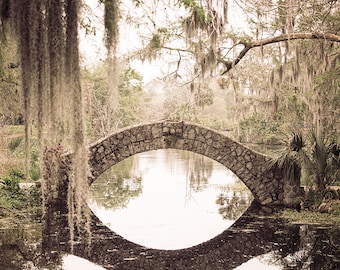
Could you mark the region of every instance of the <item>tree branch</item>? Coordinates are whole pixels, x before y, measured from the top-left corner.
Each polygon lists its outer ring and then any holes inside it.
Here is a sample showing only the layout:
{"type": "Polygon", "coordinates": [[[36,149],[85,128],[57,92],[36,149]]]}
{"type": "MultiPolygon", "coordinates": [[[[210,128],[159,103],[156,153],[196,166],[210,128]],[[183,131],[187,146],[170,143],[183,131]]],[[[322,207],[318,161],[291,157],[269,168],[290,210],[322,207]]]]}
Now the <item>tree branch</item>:
{"type": "Polygon", "coordinates": [[[164,46],[163,46],[160,48],[172,51],[177,51],[182,52],[193,53],[193,51],[189,49],[175,48],[164,46]]]}
{"type": "Polygon", "coordinates": [[[225,70],[221,74],[223,75],[230,71],[233,67],[239,63],[240,61],[246,54],[249,50],[255,47],[265,46],[266,45],[279,42],[300,39],[313,39],[326,40],[336,42],[340,42],[340,36],[335,34],[329,33],[320,33],[299,33],[283,34],[279,36],[274,37],[250,42],[242,42],[238,43],[245,46],[244,47],[237,57],[237,58],[232,61],[221,61],[225,66],[225,70]]]}

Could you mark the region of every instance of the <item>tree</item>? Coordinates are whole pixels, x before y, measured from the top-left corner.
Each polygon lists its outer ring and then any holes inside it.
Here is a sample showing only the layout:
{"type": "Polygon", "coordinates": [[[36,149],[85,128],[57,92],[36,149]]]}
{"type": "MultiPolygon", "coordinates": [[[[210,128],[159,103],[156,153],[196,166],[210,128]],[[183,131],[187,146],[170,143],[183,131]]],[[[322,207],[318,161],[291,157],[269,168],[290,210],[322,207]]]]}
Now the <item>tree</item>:
{"type": "MultiPolygon", "coordinates": [[[[92,130],[91,134],[93,138],[100,138],[118,130],[120,128],[140,123],[146,120],[147,116],[149,98],[148,93],[145,92],[141,75],[133,69],[129,68],[122,71],[117,77],[121,78],[117,82],[118,95],[115,101],[116,105],[112,106],[112,97],[110,93],[111,90],[108,85],[106,80],[107,70],[107,63],[103,63],[102,65],[98,65],[92,72],[88,71],[84,71],[83,80],[84,78],[84,86],[89,94],[88,103],[88,110],[87,112],[90,129],[92,130]]],[[[117,70],[124,69],[119,67],[117,70]]]]}
{"type": "MultiPolygon", "coordinates": [[[[247,1],[236,1],[239,24],[244,14],[245,29],[241,31],[233,30],[237,25],[229,18],[227,10],[235,6],[235,1],[179,1],[174,4],[159,0],[149,5],[145,2],[131,1],[136,5],[134,10],[122,8],[122,13],[129,23],[135,25],[140,34],[139,40],[144,46],[140,49],[130,53],[130,59],[150,60],[163,59],[165,76],[183,85],[192,84],[194,93],[198,97],[200,93],[199,86],[211,79],[216,79],[222,74],[224,88],[233,87],[235,91],[236,113],[242,117],[235,120],[235,126],[239,120],[253,117],[252,114],[257,114],[269,121],[279,119],[286,123],[290,122],[295,125],[306,126],[309,122],[320,132],[334,136],[337,129],[334,115],[339,115],[339,110],[332,101],[338,100],[338,78],[333,74],[338,74],[339,64],[339,48],[338,44],[340,40],[338,24],[340,7],[338,1],[292,1],[284,0],[276,1],[264,0],[251,3],[247,1]],[[305,114],[294,119],[282,117],[292,110],[292,104],[289,100],[291,95],[296,95],[296,103],[306,105],[305,114]],[[168,11],[165,16],[159,16],[159,12],[163,13],[168,11]],[[302,118],[302,124],[296,121],[302,118]],[[138,15],[145,13],[149,16],[138,15]],[[179,14],[178,18],[173,14],[179,14]]],[[[294,109],[294,115],[302,112],[294,109]]]]}
{"type": "MultiPolygon", "coordinates": [[[[3,34],[13,35],[17,40],[20,57],[20,64],[22,75],[22,81],[26,142],[26,167],[29,167],[30,134],[33,124],[37,126],[42,157],[44,161],[43,172],[43,188],[44,206],[48,203],[50,199],[56,199],[49,188],[58,188],[54,184],[59,182],[57,171],[60,161],[60,157],[65,148],[73,151],[72,173],[69,180],[68,195],[68,216],[71,240],[74,240],[75,226],[80,231],[84,230],[80,224],[85,224],[85,232],[89,230],[90,222],[87,204],[87,178],[89,173],[86,148],[86,133],[84,124],[83,93],[80,82],[78,29],[79,13],[81,5],[81,0],[32,1],[28,0],[2,0],[0,4],[1,24],[3,34]]],[[[105,0],[105,25],[107,30],[107,47],[110,48],[115,41],[116,20],[115,16],[116,0],[105,0]]]]}
{"type": "MultiPolygon", "coordinates": [[[[109,79],[117,75],[115,68],[118,39],[118,18],[127,18],[126,21],[136,22],[136,28],[147,26],[150,32],[139,32],[146,37],[139,39],[144,46],[134,53],[129,59],[152,60],[160,56],[168,62],[168,75],[185,84],[193,82],[196,98],[196,103],[200,106],[211,102],[210,96],[198,91],[205,82],[205,78],[218,74],[222,64],[222,72],[235,85],[241,85],[240,80],[250,81],[231,74],[243,73],[238,68],[251,51],[258,49],[266,55],[265,48],[270,48],[273,58],[256,57],[255,61],[262,61],[263,66],[269,65],[272,72],[270,87],[274,111],[279,111],[281,92],[295,90],[303,94],[298,98],[307,100],[318,134],[322,134],[337,120],[339,113],[338,109],[327,111],[327,106],[335,107],[337,103],[327,100],[338,100],[339,78],[339,5],[338,1],[318,0],[319,1],[263,0],[252,3],[248,1],[237,1],[250,20],[248,33],[237,33],[228,26],[227,9],[229,5],[228,1],[212,1],[180,0],[169,5],[167,1],[132,1],[134,8],[123,9],[117,0],[101,0],[105,7],[104,20],[106,31],[105,41],[110,65],[109,79]],[[170,10],[169,14],[159,18],[159,10],[170,10]],[[309,58],[310,53],[317,55],[318,59],[309,58]],[[174,18],[174,14],[182,14],[179,18],[174,18]]],[[[82,215],[85,204],[84,195],[87,189],[84,184],[88,174],[86,148],[86,137],[84,115],[84,93],[80,83],[78,24],[82,2],[78,0],[33,1],[27,0],[0,0],[1,25],[2,33],[16,37],[20,57],[21,79],[27,152],[29,148],[32,125],[37,125],[42,154],[45,149],[45,165],[50,166],[48,158],[55,162],[53,154],[63,152],[59,144],[74,152],[73,173],[69,188],[70,224],[77,223],[82,215]]],[[[47,183],[53,177],[45,167],[43,174],[47,183]]],[[[118,88],[117,80],[111,80],[108,85],[118,88]]],[[[116,103],[115,92],[111,91],[111,100],[116,103]]],[[[44,190],[45,196],[53,194],[44,190]]],[[[241,86],[239,90],[244,92],[245,88],[241,86]]],[[[336,134],[337,130],[336,126],[332,132],[336,134]]],[[[27,158],[27,169],[29,166],[29,158],[27,158]]]]}
{"type": "Polygon", "coordinates": [[[324,40],[325,41],[340,42],[340,36],[335,34],[329,33],[324,33],[315,32],[311,33],[298,33],[284,34],[277,36],[259,40],[251,41],[241,41],[236,45],[242,45],[243,48],[236,58],[232,61],[225,61],[221,58],[221,62],[225,65],[225,69],[222,73],[222,75],[225,74],[240,62],[245,55],[252,49],[258,47],[262,47],[271,44],[281,42],[289,41],[299,39],[299,40],[310,39],[324,40]]]}
{"type": "Polygon", "coordinates": [[[9,37],[7,37],[6,40],[0,41],[0,126],[6,124],[21,124],[23,121],[23,112],[21,104],[22,97],[20,89],[19,80],[19,69],[18,56],[16,52],[16,43],[9,37]]]}

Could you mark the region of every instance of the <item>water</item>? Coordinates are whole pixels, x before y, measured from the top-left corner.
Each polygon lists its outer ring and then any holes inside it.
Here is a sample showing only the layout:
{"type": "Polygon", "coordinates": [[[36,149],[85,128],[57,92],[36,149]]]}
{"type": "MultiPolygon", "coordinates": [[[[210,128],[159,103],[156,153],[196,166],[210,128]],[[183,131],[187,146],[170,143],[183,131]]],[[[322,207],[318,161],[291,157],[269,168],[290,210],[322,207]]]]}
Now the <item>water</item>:
{"type": "Polygon", "coordinates": [[[232,225],[235,221],[249,206],[253,199],[251,194],[244,184],[228,169],[207,157],[186,151],[176,150],[157,150],[135,155],[113,167],[93,183],[91,190],[91,208],[101,221],[114,231],[131,241],[147,247],[159,249],[177,249],[190,247],[211,239],[232,225]],[[118,202],[116,198],[121,198],[118,202]]]}
{"type": "Polygon", "coordinates": [[[95,232],[90,250],[85,249],[83,245],[75,246],[74,252],[77,256],[66,254],[62,247],[63,243],[54,242],[50,245],[54,248],[47,249],[43,247],[42,242],[46,241],[46,235],[41,235],[41,225],[34,221],[21,223],[18,219],[5,229],[1,221],[0,236],[0,270],[30,269],[62,269],[67,270],[80,269],[84,270],[117,269],[121,270],[126,269],[132,270],[137,269],[225,269],[251,270],[256,269],[290,269],[335,270],[340,269],[340,228],[290,224],[280,219],[272,217],[273,209],[252,204],[248,210],[229,228],[213,239],[195,247],[187,249],[166,251],[142,248],[131,243],[104,229],[103,234],[95,232]]]}
{"type": "Polygon", "coordinates": [[[43,227],[39,219],[21,216],[10,219],[0,218],[0,270],[33,269],[61,269],[66,270],[111,269],[128,270],[141,269],[225,269],[250,270],[257,269],[340,269],[340,227],[299,224],[291,224],[282,219],[275,217],[276,209],[261,207],[251,202],[251,197],[232,173],[211,160],[185,152],[172,151],[168,152],[157,151],[146,153],[121,163],[94,182],[91,191],[91,207],[98,216],[92,215],[92,233],[91,244],[87,246],[87,238],[75,243],[73,255],[70,254],[70,246],[63,240],[63,234],[67,234],[67,221],[63,215],[56,215],[58,223],[43,227]]]}

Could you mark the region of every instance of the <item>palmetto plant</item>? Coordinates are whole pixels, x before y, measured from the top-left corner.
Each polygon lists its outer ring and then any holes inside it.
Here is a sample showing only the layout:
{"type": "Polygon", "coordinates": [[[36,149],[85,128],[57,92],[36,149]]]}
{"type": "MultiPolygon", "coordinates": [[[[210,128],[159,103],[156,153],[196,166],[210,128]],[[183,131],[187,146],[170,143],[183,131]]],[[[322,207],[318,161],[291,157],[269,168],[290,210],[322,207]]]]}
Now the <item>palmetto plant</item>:
{"type": "Polygon", "coordinates": [[[340,151],[339,145],[326,139],[321,135],[317,135],[316,133],[312,133],[311,140],[313,144],[311,150],[311,175],[314,180],[314,183],[317,190],[324,190],[328,186],[332,184],[339,178],[340,174],[340,168],[339,149],[340,151]]]}
{"type": "Polygon", "coordinates": [[[302,162],[300,162],[304,159],[302,156],[301,151],[305,145],[303,139],[301,135],[297,133],[294,133],[290,136],[286,136],[286,138],[282,139],[282,143],[283,147],[277,151],[276,155],[271,161],[271,166],[276,166],[283,169],[286,179],[295,179],[300,180],[302,167],[301,166],[302,162]]]}
{"type": "Polygon", "coordinates": [[[292,132],[283,142],[283,148],[278,152],[276,157],[272,159],[272,163],[283,169],[286,177],[289,179],[299,179],[300,175],[304,179],[307,186],[312,187],[318,191],[322,191],[324,190],[338,179],[340,175],[340,161],[339,156],[340,150],[339,145],[329,140],[325,139],[323,135],[312,132],[311,131],[310,136],[304,136],[308,139],[305,141],[303,134],[296,132],[292,132]]]}

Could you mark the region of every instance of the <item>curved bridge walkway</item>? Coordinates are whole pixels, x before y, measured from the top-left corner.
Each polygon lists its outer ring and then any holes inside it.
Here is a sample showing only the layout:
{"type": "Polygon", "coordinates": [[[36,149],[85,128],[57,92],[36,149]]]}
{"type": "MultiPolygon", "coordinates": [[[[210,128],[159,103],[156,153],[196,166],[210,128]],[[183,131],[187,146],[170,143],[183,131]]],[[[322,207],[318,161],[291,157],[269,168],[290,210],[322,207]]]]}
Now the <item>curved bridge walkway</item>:
{"type": "Polygon", "coordinates": [[[233,140],[223,134],[213,130],[196,124],[184,122],[178,122],[162,121],[130,127],[129,127],[106,137],[95,143],[90,146],[90,157],[89,161],[92,172],[92,176],[90,180],[90,185],[101,174],[110,167],[127,158],[135,154],[152,150],[169,148],[185,150],[191,151],[208,157],[220,163],[232,171],[249,189],[252,193],[256,202],[265,205],[277,205],[292,206],[300,191],[300,185],[299,180],[292,180],[284,179],[282,170],[268,166],[270,158],[252,150],[233,140]]]}

